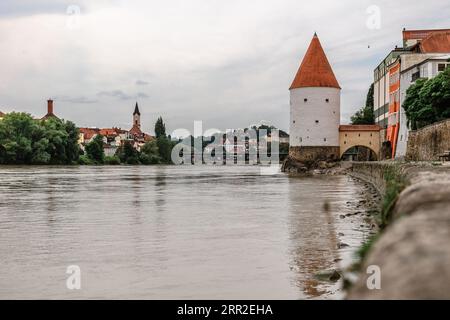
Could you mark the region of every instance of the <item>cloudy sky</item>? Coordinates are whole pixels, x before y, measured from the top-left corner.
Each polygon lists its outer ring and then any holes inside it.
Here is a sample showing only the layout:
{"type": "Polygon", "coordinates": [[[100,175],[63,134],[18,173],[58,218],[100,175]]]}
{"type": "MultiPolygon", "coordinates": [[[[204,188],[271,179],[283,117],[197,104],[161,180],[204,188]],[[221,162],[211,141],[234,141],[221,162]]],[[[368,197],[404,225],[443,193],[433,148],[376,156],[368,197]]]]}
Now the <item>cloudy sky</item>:
{"type": "Polygon", "coordinates": [[[237,128],[265,120],[287,130],[289,121],[289,87],[313,34],[317,32],[342,88],[342,123],[348,122],[350,115],[364,103],[366,92],[372,80],[374,67],[396,45],[401,45],[401,31],[403,27],[410,29],[450,27],[450,2],[446,0],[412,1],[320,0],[310,1],[288,0],[191,0],[187,1],[111,0],[0,0],[0,111],[25,111],[41,117],[46,111],[46,99],[54,98],[56,115],[76,122],[79,126],[130,127],[135,101],[139,101],[144,129],[151,133],[157,116],[162,115],[170,132],[178,127],[192,130],[194,120],[202,120],[204,128],[237,128]],[[368,20],[373,22],[373,5],[380,9],[380,28],[367,27],[368,20]]]}

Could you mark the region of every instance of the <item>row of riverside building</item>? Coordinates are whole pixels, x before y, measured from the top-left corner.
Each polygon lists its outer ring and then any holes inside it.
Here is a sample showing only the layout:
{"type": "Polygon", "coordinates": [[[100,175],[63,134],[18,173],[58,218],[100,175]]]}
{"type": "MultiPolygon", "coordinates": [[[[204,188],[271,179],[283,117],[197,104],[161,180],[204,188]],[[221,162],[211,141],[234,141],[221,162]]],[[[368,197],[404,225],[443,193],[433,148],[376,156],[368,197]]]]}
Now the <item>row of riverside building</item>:
{"type": "Polygon", "coordinates": [[[389,151],[392,158],[403,159],[406,154],[409,129],[406,116],[402,105],[406,97],[406,90],[420,78],[433,78],[440,72],[450,65],[450,29],[428,30],[409,30],[403,29],[403,42],[402,47],[395,46],[374,70],[374,111],[376,124],[380,126],[383,143],[389,151]]]}
{"type": "Polygon", "coordinates": [[[308,166],[313,166],[321,161],[335,161],[341,159],[353,159],[355,151],[362,146],[373,151],[378,160],[389,158],[404,158],[406,154],[409,129],[405,113],[402,106],[407,90],[418,78],[433,78],[450,65],[450,29],[430,30],[409,30],[403,29],[403,47],[395,47],[381,62],[374,71],[374,105],[375,125],[345,125],[340,123],[340,99],[341,89],[317,35],[314,35],[290,87],[290,139],[289,158],[298,164],[291,166],[292,162],[288,162],[290,168],[285,166],[286,170],[297,170],[299,163],[308,166]]]}
{"type": "MultiPolygon", "coordinates": [[[[84,150],[85,146],[93,140],[97,135],[101,135],[103,138],[103,145],[106,157],[115,155],[118,148],[128,141],[136,150],[140,151],[141,148],[145,143],[154,139],[154,137],[146,133],[141,130],[141,115],[137,101],[135,107],[133,114],[133,124],[131,129],[127,130],[115,127],[109,128],[83,127],[79,128],[79,138],[78,142],[82,150],[84,150]]],[[[36,119],[39,120],[46,120],[52,118],[58,118],[54,112],[54,105],[53,100],[47,100],[47,113],[41,118],[36,119]]],[[[6,114],[0,111],[0,121],[6,114]]]]}

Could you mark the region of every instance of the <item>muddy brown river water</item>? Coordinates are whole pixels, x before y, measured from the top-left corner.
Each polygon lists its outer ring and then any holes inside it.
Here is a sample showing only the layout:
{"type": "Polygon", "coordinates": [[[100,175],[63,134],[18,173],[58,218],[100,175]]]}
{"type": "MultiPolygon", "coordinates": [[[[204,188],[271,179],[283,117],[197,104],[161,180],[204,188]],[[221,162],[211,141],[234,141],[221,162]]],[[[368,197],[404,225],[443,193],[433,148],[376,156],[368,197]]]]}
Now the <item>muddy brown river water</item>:
{"type": "Polygon", "coordinates": [[[26,298],[55,299],[101,298],[112,299],[269,299],[342,298],[341,284],[318,280],[314,275],[319,271],[340,268],[352,262],[354,252],[367,236],[368,229],[362,226],[362,217],[342,218],[342,215],[356,211],[353,204],[362,199],[361,185],[348,176],[289,177],[284,174],[262,175],[259,167],[206,166],[116,166],[85,167],[0,167],[0,299],[26,298]],[[68,290],[66,268],[75,264],[81,269],[81,290],[68,290]],[[344,242],[350,246],[338,249],[338,242],[344,242]]]}

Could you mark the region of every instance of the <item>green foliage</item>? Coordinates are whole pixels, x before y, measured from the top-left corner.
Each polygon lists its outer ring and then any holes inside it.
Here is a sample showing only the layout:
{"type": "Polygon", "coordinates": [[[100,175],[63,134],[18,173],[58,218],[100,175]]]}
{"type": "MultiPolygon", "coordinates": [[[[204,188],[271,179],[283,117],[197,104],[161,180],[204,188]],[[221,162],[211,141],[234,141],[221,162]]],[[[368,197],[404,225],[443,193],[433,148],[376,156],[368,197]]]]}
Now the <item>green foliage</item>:
{"type": "Polygon", "coordinates": [[[99,134],[93,138],[91,142],[88,143],[85,147],[86,155],[96,164],[103,164],[105,156],[103,146],[103,136],[99,134]]]}
{"type": "Polygon", "coordinates": [[[165,137],[166,135],[166,130],[165,125],[163,121],[162,117],[159,117],[156,122],[155,125],[155,134],[156,138],[165,137]]]}
{"type": "Polygon", "coordinates": [[[116,155],[119,159],[120,159],[121,163],[130,164],[139,164],[139,152],[135,149],[130,141],[125,141],[125,143],[117,150],[116,155]]]}
{"type": "Polygon", "coordinates": [[[359,261],[363,261],[372,247],[374,243],[375,243],[379,236],[379,234],[375,234],[368,238],[366,242],[365,242],[360,246],[356,252],[356,256],[361,260],[359,261]]]}
{"type": "Polygon", "coordinates": [[[365,106],[358,110],[351,118],[351,124],[356,125],[363,125],[374,124],[375,122],[374,112],[373,107],[374,107],[373,102],[374,85],[372,84],[369,89],[367,94],[365,106]]]}
{"type": "Polygon", "coordinates": [[[402,174],[397,167],[392,166],[387,168],[384,173],[385,187],[385,193],[383,199],[381,213],[381,227],[383,228],[388,225],[391,219],[393,209],[397,200],[398,196],[401,192],[406,186],[406,182],[402,174]]]}
{"type": "Polygon", "coordinates": [[[139,161],[143,164],[157,164],[161,163],[161,156],[160,158],[157,142],[156,140],[151,140],[153,141],[146,142],[142,148],[141,147],[141,152],[139,157],[139,161]]]}
{"type": "Polygon", "coordinates": [[[120,158],[116,156],[105,156],[104,160],[104,164],[111,165],[120,165],[121,163],[120,158]]]}
{"type": "Polygon", "coordinates": [[[83,165],[92,165],[95,163],[86,155],[81,155],[78,160],[78,164],[83,165]]]}
{"type": "Polygon", "coordinates": [[[6,115],[0,123],[0,163],[7,164],[70,164],[75,163],[78,159],[79,154],[78,139],[78,130],[72,122],[60,120],[56,118],[51,118],[44,121],[38,120],[34,120],[28,113],[17,113],[13,112],[6,115]]]}
{"type": "Polygon", "coordinates": [[[171,159],[171,155],[172,149],[174,145],[172,141],[170,140],[165,136],[161,136],[155,140],[158,148],[159,154],[160,160],[161,158],[161,163],[170,164],[172,163],[171,159]]]}
{"type": "Polygon", "coordinates": [[[415,130],[438,121],[444,120],[450,118],[450,69],[448,66],[445,70],[432,79],[419,79],[406,90],[406,97],[403,106],[411,129],[415,130]]]}

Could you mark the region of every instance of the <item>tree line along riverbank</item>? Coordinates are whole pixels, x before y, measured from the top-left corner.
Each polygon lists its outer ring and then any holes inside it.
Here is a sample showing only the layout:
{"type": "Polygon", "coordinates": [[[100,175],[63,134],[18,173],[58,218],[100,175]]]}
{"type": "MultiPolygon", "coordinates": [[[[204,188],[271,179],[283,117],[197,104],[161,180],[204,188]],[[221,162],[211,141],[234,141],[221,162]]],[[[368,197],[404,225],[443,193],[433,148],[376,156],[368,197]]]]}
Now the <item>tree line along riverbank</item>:
{"type": "Polygon", "coordinates": [[[160,117],[155,125],[156,138],[145,143],[139,151],[134,148],[131,143],[127,141],[119,148],[114,156],[105,156],[103,145],[103,136],[98,135],[82,150],[79,144],[79,130],[73,122],[59,119],[55,117],[43,120],[37,120],[27,113],[17,113],[13,112],[4,116],[0,123],[0,164],[29,165],[70,165],[79,164],[84,165],[107,164],[111,165],[126,164],[142,164],[146,165],[157,164],[171,164],[171,151],[175,143],[166,135],[165,126],[160,117]]]}

